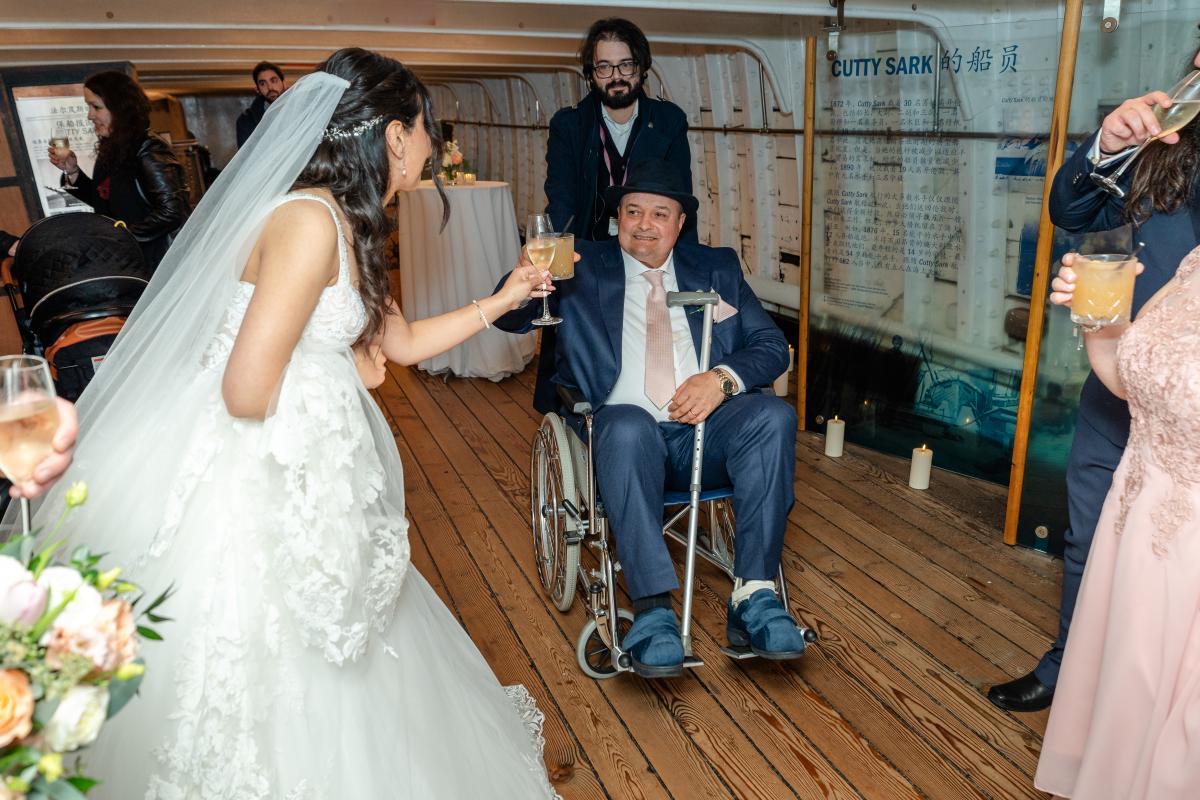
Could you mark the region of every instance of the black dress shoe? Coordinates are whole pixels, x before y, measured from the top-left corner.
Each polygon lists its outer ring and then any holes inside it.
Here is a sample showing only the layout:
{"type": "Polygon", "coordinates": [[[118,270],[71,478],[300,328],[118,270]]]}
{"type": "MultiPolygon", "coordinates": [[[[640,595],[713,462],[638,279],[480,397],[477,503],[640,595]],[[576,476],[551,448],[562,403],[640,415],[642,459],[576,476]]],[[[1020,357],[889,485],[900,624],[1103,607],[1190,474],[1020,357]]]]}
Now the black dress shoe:
{"type": "Polygon", "coordinates": [[[991,687],[987,694],[988,699],[1000,709],[1017,712],[1028,712],[1039,711],[1049,707],[1053,699],[1055,688],[1044,685],[1032,672],[1018,679],[991,687]]]}

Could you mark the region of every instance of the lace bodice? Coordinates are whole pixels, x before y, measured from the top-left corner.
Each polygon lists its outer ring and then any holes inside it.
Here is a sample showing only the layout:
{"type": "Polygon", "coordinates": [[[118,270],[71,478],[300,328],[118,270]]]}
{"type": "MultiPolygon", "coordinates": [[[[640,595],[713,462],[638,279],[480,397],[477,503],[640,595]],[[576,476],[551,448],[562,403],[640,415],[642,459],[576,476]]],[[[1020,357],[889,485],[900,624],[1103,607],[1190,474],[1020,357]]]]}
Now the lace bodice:
{"type": "Polygon", "coordinates": [[[1158,555],[1166,554],[1171,540],[1192,516],[1192,493],[1200,479],[1200,357],[1200,282],[1194,278],[1200,262],[1200,246],[1189,253],[1160,297],[1144,311],[1118,342],[1118,368],[1128,399],[1132,420],[1127,452],[1128,466],[1116,529],[1123,530],[1131,505],[1142,489],[1149,462],[1157,466],[1171,481],[1168,501],[1151,512],[1155,528],[1152,547],[1158,555]]]}
{"type": "MultiPolygon", "coordinates": [[[[296,200],[318,201],[329,210],[337,229],[339,268],[337,282],[324,290],[302,334],[301,344],[333,349],[349,348],[359,337],[366,323],[366,311],[358,290],[352,285],[349,265],[348,250],[340,218],[329,201],[317,195],[302,193],[291,193],[283,197],[280,204],[296,200]]],[[[203,366],[214,369],[223,369],[256,288],[255,284],[239,281],[218,331],[203,356],[203,366]]]]}

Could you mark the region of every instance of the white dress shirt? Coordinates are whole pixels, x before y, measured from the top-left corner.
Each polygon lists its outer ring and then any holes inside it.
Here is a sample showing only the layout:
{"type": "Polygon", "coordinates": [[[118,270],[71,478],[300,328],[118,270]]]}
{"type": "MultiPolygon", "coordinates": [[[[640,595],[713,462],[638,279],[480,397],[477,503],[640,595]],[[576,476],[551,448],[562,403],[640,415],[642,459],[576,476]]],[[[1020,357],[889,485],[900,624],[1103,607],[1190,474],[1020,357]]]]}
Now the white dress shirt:
{"type": "Polygon", "coordinates": [[[625,155],[631,131],[639,113],[638,100],[633,103],[633,111],[629,119],[624,123],[616,123],[609,114],[608,106],[601,104],[602,116],[605,124],[619,153],[625,155]]]}
{"type": "MultiPolygon", "coordinates": [[[[651,270],[622,249],[622,256],[625,273],[625,296],[623,310],[620,371],[613,389],[605,403],[634,405],[644,409],[658,422],[670,421],[669,403],[661,409],[657,408],[645,394],[646,345],[646,313],[648,296],[653,286],[641,274],[651,270]]],[[[685,308],[681,307],[668,307],[674,358],[676,387],[699,372],[699,362],[685,308]]],[[[666,292],[679,291],[671,253],[659,271],[663,273],[663,287],[666,292]]],[[[731,369],[721,365],[733,377],[736,391],[741,392],[741,381],[731,369]]]]}

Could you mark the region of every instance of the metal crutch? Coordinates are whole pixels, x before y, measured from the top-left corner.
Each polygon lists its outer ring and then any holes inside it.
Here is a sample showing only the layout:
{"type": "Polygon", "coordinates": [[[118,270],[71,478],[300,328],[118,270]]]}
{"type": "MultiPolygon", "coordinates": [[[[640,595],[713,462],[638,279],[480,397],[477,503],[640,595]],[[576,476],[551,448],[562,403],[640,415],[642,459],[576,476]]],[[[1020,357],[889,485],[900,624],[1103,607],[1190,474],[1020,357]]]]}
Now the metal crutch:
{"type": "MultiPolygon", "coordinates": [[[[685,666],[698,666],[701,662],[694,656],[690,631],[692,611],[695,565],[700,507],[705,421],[700,421],[695,427],[691,475],[689,487],[690,493],[688,516],[688,527],[681,632],[681,637],[685,655],[685,666]]],[[[719,301],[719,296],[715,291],[702,292],[667,292],[666,302],[668,307],[703,306],[703,316],[699,369],[701,373],[708,372],[714,311],[719,301]]]]}

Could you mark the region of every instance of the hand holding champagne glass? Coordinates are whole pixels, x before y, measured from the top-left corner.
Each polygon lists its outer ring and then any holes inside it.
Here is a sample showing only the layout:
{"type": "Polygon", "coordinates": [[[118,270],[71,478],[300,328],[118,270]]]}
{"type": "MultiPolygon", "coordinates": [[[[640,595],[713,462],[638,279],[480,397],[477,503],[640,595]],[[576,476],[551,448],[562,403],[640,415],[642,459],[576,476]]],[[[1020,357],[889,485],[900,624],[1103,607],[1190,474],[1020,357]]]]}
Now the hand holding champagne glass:
{"type": "Polygon", "coordinates": [[[1158,139],[1170,144],[1178,141],[1178,132],[1195,118],[1200,111],[1200,70],[1195,70],[1173,87],[1169,93],[1155,92],[1125,102],[1105,118],[1100,131],[1101,151],[1112,153],[1130,147],[1135,148],[1125,156],[1125,161],[1110,177],[1094,172],[1090,175],[1092,181],[1114,195],[1123,198],[1126,192],[1118,184],[1119,179],[1145,147],[1158,139]]]}
{"type": "Polygon", "coordinates": [[[53,165],[68,174],[78,171],[78,160],[70,148],[68,136],[51,137],[47,153],[49,159],[53,165]]]}
{"type": "MultiPolygon", "coordinates": [[[[549,269],[555,261],[555,252],[558,241],[548,215],[544,214],[530,215],[526,231],[526,253],[533,264],[541,273],[549,269]]],[[[548,292],[543,297],[543,315],[533,320],[532,324],[536,326],[551,326],[560,324],[563,319],[550,315],[548,307],[548,292]]],[[[543,291],[548,288],[543,284],[543,291]]]]}
{"type": "MultiPolygon", "coordinates": [[[[34,356],[8,356],[0,358],[0,469],[16,487],[33,483],[35,469],[54,453],[53,441],[59,426],[58,409],[55,392],[48,366],[44,359],[34,356]]],[[[22,497],[22,512],[24,533],[29,533],[28,500],[22,497]]]]}

